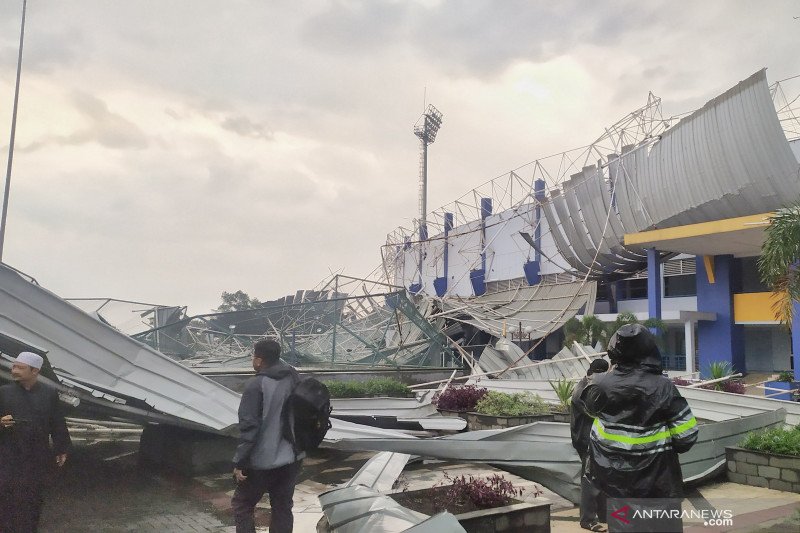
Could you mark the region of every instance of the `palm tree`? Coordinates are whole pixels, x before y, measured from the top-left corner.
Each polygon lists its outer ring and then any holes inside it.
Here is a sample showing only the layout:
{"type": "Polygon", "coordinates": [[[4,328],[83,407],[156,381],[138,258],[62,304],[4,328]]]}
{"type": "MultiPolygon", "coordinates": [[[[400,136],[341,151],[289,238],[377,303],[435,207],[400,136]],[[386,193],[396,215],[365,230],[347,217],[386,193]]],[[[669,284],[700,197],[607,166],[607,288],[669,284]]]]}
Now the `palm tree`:
{"type": "Polygon", "coordinates": [[[789,327],[793,318],[793,302],[800,300],[800,275],[797,270],[800,257],[800,201],[790,206],[780,209],[772,216],[770,222],[765,231],[765,239],[760,257],[758,261],[758,267],[762,282],[771,288],[775,301],[772,308],[778,320],[789,327]]]}
{"type": "Polygon", "coordinates": [[[565,340],[564,345],[570,347],[574,341],[584,345],[595,346],[599,341],[604,347],[608,339],[607,328],[607,324],[594,315],[584,315],[581,321],[574,317],[567,321],[564,325],[565,340]]]}

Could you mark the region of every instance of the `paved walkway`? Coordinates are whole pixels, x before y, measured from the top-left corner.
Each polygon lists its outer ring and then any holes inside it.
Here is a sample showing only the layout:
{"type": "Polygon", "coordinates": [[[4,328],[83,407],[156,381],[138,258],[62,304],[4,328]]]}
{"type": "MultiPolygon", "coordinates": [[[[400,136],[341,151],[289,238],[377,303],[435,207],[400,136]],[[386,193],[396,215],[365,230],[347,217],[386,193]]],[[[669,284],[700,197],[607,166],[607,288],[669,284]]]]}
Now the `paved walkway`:
{"type": "MultiPolygon", "coordinates": [[[[77,447],[67,464],[54,480],[45,503],[41,531],[46,533],[71,532],[126,532],[155,531],[167,533],[199,532],[234,533],[230,502],[234,485],[229,473],[188,478],[144,470],[139,467],[135,443],[98,443],[93,445],[77,447]]],[[[720,483],[700,487],[699,493],[709,506],[719,509],[733,509],[736,514],[732,526],[713,529],[687,522],[685,531],[698,532],[723,531],[733,533],[758,532],[797,533],[800,529],[800,494],[795,494],[728,483],[720,483]]],[[[317,495],[349,479],[373,453],[320,450],[305,461],[295,496],[295,531],[303,533],[316,531],[316,525],[322,515],[317,495]]],[[[428,488],[442,481],[445,471],[452,477],[463,475],[488,475],[498,471],[486,466],[431,461],[409,464],[397,484],[397,491],[428,488]]],[[[505,477],[524,489],[523,498],[529,501],[550,501],[552,506],[552,532],[580,532],[577,510],[567,501],[529,481],[501,472],[505,477]]],[[[257,516],[260,532],[268,531],[269,507],[265,500],[259,504],[257,516]]]]}

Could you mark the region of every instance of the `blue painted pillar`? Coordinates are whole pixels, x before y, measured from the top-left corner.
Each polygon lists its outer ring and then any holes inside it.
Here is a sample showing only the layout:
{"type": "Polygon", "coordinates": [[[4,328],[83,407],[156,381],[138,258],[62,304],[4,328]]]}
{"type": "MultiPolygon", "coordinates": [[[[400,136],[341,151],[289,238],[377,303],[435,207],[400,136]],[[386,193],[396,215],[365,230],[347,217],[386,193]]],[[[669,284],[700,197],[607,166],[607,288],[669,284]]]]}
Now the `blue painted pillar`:
{"type": "Polygon", "coordinates": [[[794,310],[793,319],[791,327],[792,333],[792,346],[793,368],[795,381],[800,381],[800,302],[794,301],[794,310]]]}
{"type": "Polygon", "coordinates": [[[444,265],[443,270],[443,276],[435,279],[434,282],[434,286],[437,296],[442,297],[447,292],[449,271],[449,247],[448,236],[454,225],[454,218],[452,213],[445,213],[444,220],[444,234],[443,257],[443,261],[444,265]]]}
{"type": "MultiPolygon", "coordinates": [[[[492,213],[492,198],[482,198],[480,203],[481,207],[481,215],[482,247],[485,246],[486,236],[486,220],[492,213]]],[[[481,269],[485,272],[486,266],[486,252],[484,248],[482,255],[481,269]]]]}
{"type": "MultiPolygon", "coordinates": [[[[481,268],[470,271],[470,278],[473,288],[476,297],[485,293],[486,253],[483,249],[481,256],[481,268]]],[[[482,249],[485,245],[485,241],[486,220],[492,213],[492,198],[482,198],[480,203],[481,219],[481,243],[482,249]]]]}
{"type": "Polygon", "coordinates": [[[715,361],[726,361],[731,363],[737,372],[746,372],[742,327],[735,324],[733,303],[734,277],[734,259],[732,255],[721,255],[710,258],[696,257],[697,311],[716,313],[716,321],[699,321],[697,325],[697,344],[699,368],[703,377],[708,377],[708,364],[715,361]]]}
{"type": "Polygon", "coordinates": [[[539,250],[541,249],[541,223],[542,217],[540,203],[544,201],[545,197],[545,181],[541,179],[537,179],[534,183],[534,196],[536,200],[535,213],[535,220],[534,241],[535,245],[534,254],[534,260],[526,262],[523,266],[523,270],[528,284],[532,286],[538,284],[541,280],[541,255],[539,250]]]}
{"type": "Polygon", "coordinates": [[[661,319],[661,267],[660,269],[661,262],[660,255],[657,249],[653,248],[647,248],[647,254],[648,284],[647,288],[648,304],[648,314],[649,318],[654,318],[661,319]]]}

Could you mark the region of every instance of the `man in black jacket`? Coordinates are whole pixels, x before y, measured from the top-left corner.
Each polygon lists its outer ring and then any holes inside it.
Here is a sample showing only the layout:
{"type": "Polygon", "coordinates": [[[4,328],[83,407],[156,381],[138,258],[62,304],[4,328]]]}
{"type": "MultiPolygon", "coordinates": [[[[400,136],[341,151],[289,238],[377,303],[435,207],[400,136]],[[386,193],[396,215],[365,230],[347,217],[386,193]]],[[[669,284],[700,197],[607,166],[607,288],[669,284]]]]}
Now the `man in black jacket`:
{"type": "Polygon", "coordinates": [[[0,530],[4,533],[32,533],[37,531],[43,499],[43,490],[46,477],[54,465],[61,467],[65,463],[71,442],[57,391],[49,385],[37,381],[43,362],[42,356],[29,352],[22,352],[14,361],[11,372],[14,382],[0,387],[0,530]],[[50,443],[51,436],[53,444],[52,449],[50,443]]]}
{"type": "MultiPolygon", "coordinates": [[[[648,498],[670,499],[663,504],[679,511],[683,485],[678,454],[688,451],[696,442],[698,433],[697,423],[689,406],[670,379],[663,375],[661,357],[653,334],[640,324],[629,324],[620,328],[611,338],[608,347],[609,356],[615,365],[611,371],[597,378],[585,388],[581,396],[589,413],[595,415],[590,436],[588,471],[592,479],[609,498],[648,498]]],[[[664,523],[659,525],[661,531],[683,531],[679,517],[666,528],[664,523]]],[[[610,519],[609,526],[614,529],[615,521],[610,519]]],[[[637,530],[645,531],[646,523],[637,530]]]]}
{"type": "Polygon", "coordinates": [[[254,513],[255,507],[265,493],[269,493],[271,520],[270,533],[291,533],[293,529],[293,494],[304,454],[296,454],[293,445],[284,436],[282,414],[283,406],[300,377],[295,369],[280,359],[280,346],[275,340],[262,340],[255,343],[252,363],[257,375],[248,381],[243,392],[239,410],[239,444],[235,453],[233,474],[237,484],[232,500],[237,533],[255,533],[254,513]]]}
{"type": "Polygon", "coordinates": [[[607,372],[610,364],[604,359],[595,359],[590,364],[587,374],[577,383],[573,392],[571,403],[571,424],[570,424],[572,444],[579,455],[581,460],[581,491],[580,514],[580,526],[591,531],[604,531],[598,520],[598,515],[601,522],[605,522],[606,510],[606,501],[603,493],[585,475],[589,444],[589,438],[594,418],[587,414],[581,396],[583,391],[595,375],[607,372]]]}

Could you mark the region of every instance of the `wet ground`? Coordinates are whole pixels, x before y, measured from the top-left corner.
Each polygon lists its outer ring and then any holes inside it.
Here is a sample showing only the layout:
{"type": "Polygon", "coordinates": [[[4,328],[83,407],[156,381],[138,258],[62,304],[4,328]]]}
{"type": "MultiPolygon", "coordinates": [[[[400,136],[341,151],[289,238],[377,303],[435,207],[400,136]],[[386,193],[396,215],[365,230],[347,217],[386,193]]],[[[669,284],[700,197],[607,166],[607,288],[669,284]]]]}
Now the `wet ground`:
{"type": "MultiPolygon", "coordinates": [[[[190,478],[144,469],[138,465],[137,443],[96,442],[77,446],[65,467],[54,476],[46,498],[41,527],[42,532],[201,532],[234,533],[233,520],[230,509],[230,500],[234,487],[230,473],[224,472],[190,478]]],[[[714,529],[687,523],[687,531],[773,532],[800,532],[800,495],[728,483],[717,483],[703,486],[698,494],[717,508],[735,507],[737,515],[734,527],[714,529]]],[[[373,453],[319,450],[305,461],[295,495],[295,531],[299,533],[314,532],[321,514],[317,495],[351,478],[373,453]]],[[[452,478],[461,475],[487,475],[497,471],[484,465],[435,462],[409,464],[398,483],[398,490],[430,487],[440,482],[446,471],[452,478]]],[[[525,499],[551,502],[553,532],[583,531],[577,524],[578,512],[570,503],[547,491],[535,496],[541,486],[500,471],[517,486],[525,488],[525,499]]],[[[259,505],[257,516],[260,531],[267,531],[269,508],[266,499],[259,505]]]]}
{"type": "MultiPolygon", "coordinates": [[[[224,472],[188,478],[163,472],[156,472],[138,466],[137,443],[98,443],[77,446],[64,468],[54,476],[46,497],[41,526],[41,532],[134,532],[143,531],[176,532],[234,532],[233,519],[230,508],[230,500],[234,487],[230,472],[224,472]]],[[[302,533],[314,531],[321,514],[317,495],[351,478],[374,453],[370,452],[343,452],[321,449],[305,460],[295,495],[295,531],[302,533]]],[[[441,481],[446,471],[450,476],[491,474],[496,471],[490,467],[434,461],[409,464],[398,482],[398,490],[412,490],[430,487],[441,481]]],[[[551,493],[534,497],[540,486],[502,472],[519,487],[526,488],[526,498],[548,498],[559,508],[572,507],[568,502],[551,493]]],[[[257,508],[257,522],[260,531],[266,531],[269,520],[269,507],[266,497],[257,508]]]]}

